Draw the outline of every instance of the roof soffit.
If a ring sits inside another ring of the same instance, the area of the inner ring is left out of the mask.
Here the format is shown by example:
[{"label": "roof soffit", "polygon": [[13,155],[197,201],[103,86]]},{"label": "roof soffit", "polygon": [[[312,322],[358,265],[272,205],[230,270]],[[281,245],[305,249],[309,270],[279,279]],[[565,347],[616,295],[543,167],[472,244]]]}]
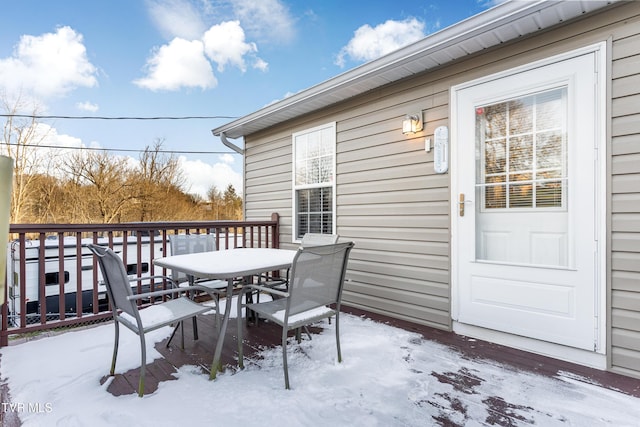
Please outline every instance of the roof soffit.
[{"label": "roof soffit", "polygon": [[241,137],[348,99],[385,85],[446,64],[455,60],[545,29],[610,5],[619,0],[585,1],[551,1],[540,0],[532,2],[509,1],[430,35],[412,44],[350,70],[335,77],[212,130],[214,135],[224,134],[231,139]]}]

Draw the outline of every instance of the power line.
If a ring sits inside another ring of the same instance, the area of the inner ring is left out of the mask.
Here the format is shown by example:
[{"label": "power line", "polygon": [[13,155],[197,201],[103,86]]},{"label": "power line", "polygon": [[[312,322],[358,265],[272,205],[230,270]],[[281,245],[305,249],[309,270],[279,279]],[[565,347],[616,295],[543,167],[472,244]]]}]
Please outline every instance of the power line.
[{"label": "power line", "polygon": [[[46,148],[58,149],[77,150],[103,151],[108,152],[135,152],[140,153],[146,151],[141,149],[125,149],[109,148],[87,147],[58,146],[56,145],[28,144],[12,144],[4,142],[0,142],[0,145],[29,147]],[[181,151],[169,150],[158,150],[157,153],[178,154],[238,154],[231,151],[187,151],[179,150]]]},{"label": "power line", "polygon": [[90,120],[183,120],[206,119],[234,119],[238,116],[154,116],[147,117],[131,116],[73,116],[51,115],[41,115],[19,114],[0,114],[0,117],[12,117],[38,119],[67,119]]},{"label": "power line", "polygon": [[[0,114],[0,117],[9,117],[39,119],[57,119],[98,120],[139,120],[143,121],[160,120],[183,120],[206,119],[234,119],[238,116],[151,116],[147,117],[133,116],[74,116],[52,115],[18,114]],[[74,150],[87,150],[111,152],[136,152],[140,153],[146,151],[139,149],[96,148],[90,147],[77,147],[59,146],[35,144],[22,144],[22,146]],[[228,151],[187,151],[159,150],[158,153],[177,154],[235,154],[234,152]],[[0,145],[19,145],[17,144],[11,144],[0,141]]]}]

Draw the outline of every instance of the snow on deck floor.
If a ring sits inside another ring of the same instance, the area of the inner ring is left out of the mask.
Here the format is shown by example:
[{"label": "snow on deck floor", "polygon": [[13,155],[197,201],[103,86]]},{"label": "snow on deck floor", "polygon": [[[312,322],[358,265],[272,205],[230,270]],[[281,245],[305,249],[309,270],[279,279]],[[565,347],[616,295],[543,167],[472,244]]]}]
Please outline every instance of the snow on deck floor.
[{"label": "snow on deck floor", "polygon": [[[211,382],[198,366],[182,366],[176,374],[178,380],[161,382],[157,391],[140,398],[136,395],[114,396],[107,391],[109,382],[99,385],[109,367],[113,342],[113,325],[109,324],[1,348],[1,379],[8,384],[11,400],[0,408],[5,411],[17,410],[24,426],[56,425],[61,426],[206,426],[273,426],[415,426],[450,425],[637,426],[640,419],[640,399],[582,381],[569,374],[552,378],[518,370],[491,360],[465,358],[447,346],[423,339],[421,335],[352,315],[342,314],[341,319],[341,341],[344,360],[340,365],[336,360],[334,323],[324,323],[322,334],[289,347],[289,368],[292,390],[284,390],[281,347],[267,349],[246,362],[246,369],[239,371],[228,369]],[[137,337],[122,327],[117,372],[124,372],[139,366],[139,342]],[[148,362],[161,356],[152,345],[171,334],[168,327],[148,335]]]}]

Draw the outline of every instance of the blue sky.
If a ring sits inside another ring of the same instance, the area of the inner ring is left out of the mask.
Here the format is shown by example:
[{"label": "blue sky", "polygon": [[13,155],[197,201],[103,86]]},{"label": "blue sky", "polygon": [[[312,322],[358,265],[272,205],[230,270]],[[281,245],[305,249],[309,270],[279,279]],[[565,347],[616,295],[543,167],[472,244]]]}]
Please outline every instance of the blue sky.
[{"label": "blue sky", "polygon": [[[21,0],[3,3],[3,22],[0,26],[0,93],[11,99],[19,92],[29,103],[26,113],[31,114],[36,102],[41,114],[57,116],[154,117],[215,116],[239,117],[257,110],[270,103],[331,78],[343,72],[487,9],[488,0],[415,0],[410,2],[329,0],[59,0]],[[188,184],[185,190],[203,195],[212,184],[223,190],[230,182],[241,192],[242,158],[222,145],[209,131],[231,119],[165,120],[107,120],[43,119],[42,123],[48,131],[48,144],[69,147],[87,146],[114,149],[141,150],[163,139],[163,149],[179,152]],[[124,150],[121,154],[138,159],[138,153]]]}]

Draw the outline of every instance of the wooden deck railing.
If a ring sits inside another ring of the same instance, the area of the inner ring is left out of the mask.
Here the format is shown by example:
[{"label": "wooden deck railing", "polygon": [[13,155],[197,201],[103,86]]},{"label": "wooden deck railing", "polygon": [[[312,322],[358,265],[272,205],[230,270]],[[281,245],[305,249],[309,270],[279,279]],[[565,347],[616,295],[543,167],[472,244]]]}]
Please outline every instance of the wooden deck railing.
[{"label": "wooden deck railing", "polygon": [[84,246],[88,243],[106,244],[119,252],[131,276],[166,274],[153,265],[153,259],[168,254],[168,236],[172,234],[216,234],[217,249],[230,249],[240,247],[279,247],[279,223],[277,214],[273,214],[270,220],[262,221],[153,222],[113,224],[15,224],[10,226],[10,240],[7,259],[7,277],[5,301],[1,308],[0,346],[8,345],[8,336],[100,321],[111,316],[104,289],[101,285],[96,260]]}]

